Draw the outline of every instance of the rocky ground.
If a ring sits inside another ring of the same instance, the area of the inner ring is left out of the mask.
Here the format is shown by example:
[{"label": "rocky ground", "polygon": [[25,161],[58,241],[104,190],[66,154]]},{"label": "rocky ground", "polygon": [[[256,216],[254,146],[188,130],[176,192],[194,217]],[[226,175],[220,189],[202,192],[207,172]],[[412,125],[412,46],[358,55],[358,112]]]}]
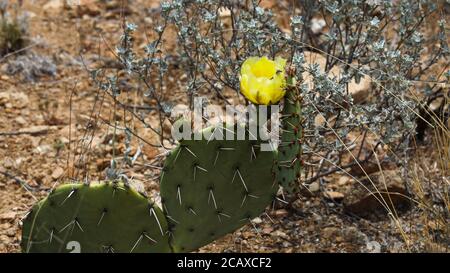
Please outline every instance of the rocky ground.
[{"label": "rocky ground", "polygon": [[[101,64],[116,65],[109,50],[118,41],[121,30],[121,1],[83,1],[81,6],[63,6],[59,0],[39,0],[26,2],[21,10],[28,11],[30,40],[28,49],[23,53],[0,60],[0,252],[20,252],[21,219],[35,202],[45,196],[51,188],[71,177],[92,180],[104,178],[114,152],[111,145],[113,130],[106,121],[120,119],[112,109],[114,105],[108,98],[101,95],[91,81],[85,67],[95,67]],[[374,168],[371,178],[375,186],[362,177],[354,176],[360,180],[342,174],[326,177],[306,186],[299,196],[287,196],[288,203],[278,202],[264,214],[236,232],[202,248],[200,252],[412,252],[418,251],[449,252],[448,208],[440,201],[445,199],[445,178],[441,171],[431,142],[419,146],[407,180],[403,179],[402,170],[390,167],[380,173]],[[154,161],[162,151],[133,139],[131,155],[135,154],[141,144],[143,157],[134,167],[126,169],[127,177],[133,177],[133,185],[144,189],[156,197],[159,189],[156,170],[145,167],[144,163]],[[159,0],[135,1],[140,6],[128,6],[125,12],[138,18],[144,23],[151,23],[149,12],[158,12]],[[136,131],[143,139],[150,140],[157,136],[131,117],[124,117],[135,125]],[[352,88],[356,98],[370,87],[363,81]],[[125,149],[123,132],[118,132],[118,154]],[[390,201],[383,207],[376,199],[380,197]],[[157,122],[156,115],[145,118],[149,123]],[[263,5],[274,6],[276,1],[263,1]],[[145,34],[136,39],[144,41]],[[24,63],[34,64],[24,67]]]}]

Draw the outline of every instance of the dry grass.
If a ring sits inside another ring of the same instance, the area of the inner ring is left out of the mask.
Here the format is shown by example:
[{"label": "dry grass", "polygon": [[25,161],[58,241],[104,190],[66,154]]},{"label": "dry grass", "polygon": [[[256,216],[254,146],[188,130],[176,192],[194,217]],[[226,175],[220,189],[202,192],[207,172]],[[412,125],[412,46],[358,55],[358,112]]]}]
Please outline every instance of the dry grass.
[{"label": "dry grass", "polygon": [[448,124],[448,120],[444,120],[438,116],[444,116],[446,109],[449,104],[448,93],[445,93],[444,106],[441,113],[435,113],[427,111],[433,119],[434,128],[431,135],[433,151],[425,154],[431,154],[430,158],[424,157],[424,148],[417,148],[415,157],[411,164],[411,189],[418,204],[420,211],[420,216],[424,229],[416,234],[411,234],[411,239],[420,240],[427,252],[449,252],[450,240],[450,227],[449,225],[450,209],[449,188],[450,184],[450,133]]}]

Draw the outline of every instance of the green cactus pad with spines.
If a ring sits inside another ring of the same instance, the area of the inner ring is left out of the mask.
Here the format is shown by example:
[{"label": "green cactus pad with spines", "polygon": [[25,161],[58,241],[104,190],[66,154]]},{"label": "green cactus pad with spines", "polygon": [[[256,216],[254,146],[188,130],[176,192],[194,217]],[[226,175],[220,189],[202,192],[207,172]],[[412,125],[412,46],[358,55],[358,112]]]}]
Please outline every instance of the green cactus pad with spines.
[{"label": "green cactus pad with spines", "polygon": [[298,180],[300,176],[301,168],[301,139],[302,135],[301,116],[301,99],[299,91],[297,87],[289,84],[286,88],[286,95],[284,99],[284,107],[282,111],[281,127],[281,142],[278,148],[277,171],[277,181],[286,191],[291,193],[299,190]]},{"label": "green cactus pad with spines", "polygon": [[[231,232],[248,223],[252,219],[260,215],[269,204],[274,200],[278,187],[273,175],[273,163],[277,153],[269,151],[260,151],[258,142],[246,140],[214,140],[208,141],[206,136],[205,140],[182,140],[177,148],[172,151],[166,160],[161,178],[161,193],[164,212],[167,216],[172,236],[171,243],[174,252],[189,252],[207,244],[224,235]],[[215,128],[208,128],[202,132],[213,131]]]},{"label": "green cactus pad with spines", "polygon": [[155,205],[149,202],[147,198],[123,183],[106,182],[88,185],[84,184],[68,184],[60,186],[53,190],[48,197],[36,204],[23,222],[22,248],[23,252],[68,252],[77,251],[90,253],[95,252],[171,252],[167,230],[167,222],[161,210]]}]

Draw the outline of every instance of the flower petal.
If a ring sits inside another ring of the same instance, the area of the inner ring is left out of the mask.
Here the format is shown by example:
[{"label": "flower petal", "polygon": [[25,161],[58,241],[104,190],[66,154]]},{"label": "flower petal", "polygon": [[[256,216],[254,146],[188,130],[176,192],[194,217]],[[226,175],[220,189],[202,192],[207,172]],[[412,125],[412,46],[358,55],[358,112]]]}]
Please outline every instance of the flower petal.
[{"label": "flower petal", "polygon": [[261,58],[252,66],[252,72],[255,76],[260,77],[264,77],[269,78],[273,77],[276,72],[275,62],[271,60],[270,60],[265,56]]},{"label": "flower petal", "polygon": [[247,99],[256,104],[263,104],[265,105],[277,103],[285,94],[285,70],[286,60],[277,56],[274,62],[265,56],[260,58],[256,57],[250,57],[242,64],[240,82],[241,92]]}]

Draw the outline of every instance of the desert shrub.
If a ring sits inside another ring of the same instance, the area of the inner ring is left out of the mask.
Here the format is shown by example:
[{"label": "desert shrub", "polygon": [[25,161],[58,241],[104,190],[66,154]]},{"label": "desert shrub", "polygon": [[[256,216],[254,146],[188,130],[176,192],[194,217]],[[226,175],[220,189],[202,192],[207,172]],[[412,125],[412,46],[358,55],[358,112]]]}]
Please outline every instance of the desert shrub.
[{"label": "desert shrub", "polygon": [[2,0],[0,3],[0,56],[3,56],[21,49],[26,46],[26,40],[27,28],[26,17],[19,15],[16,10],[14,15],[10,15],[7,11],[8,1]]},{"label": "desert shrub", "polygon": [[[304,133],[303,142],[305,169],[301,181],[308,183],[338,171],[348,172],[355,168],[360,169],[374,160],[374,154],[382,146],[384,151],[378,157],[382,165],[386,163],[401,164],[407,161],[405,156],[411,147],[410,143],[415,134],[417,120],[431,124],[422,114],[427,111],[426,98],[443,91],[448,84],[449,51],[445,17],[442,4],[432,0],[409,1],[371,0],[302,0],[281,2],[276,12],[261,7],[258,1],[223,1],[203,0],[189,1],[175,0],[162,3],[159,11],[149,11],[153,19],[152,32],[144,52],[135,50],[133,36],[139,25],[131,22],[124,23],[124,32],[116,49],[117,58],[122,64],[122,74],[104,68],[90,71],[99,88],[115,99],[118,105],[130,110],[120,98],[121,89],[118,83],[128,80],[136,83],[136,91],[145,105],[139,109],[134,108],[132,115],[160,135],[160,142],[153,144],[160,147],[168,136],[164,134],[163,125],[170,117],[172,107],[181,102],[193,106],[193,97],[202,96],[225,105],[234,102],[245,102],[239,91],[239,69],[243,61],[250,56],[283,56],[288,58],[300,82],[303,96]],[[371,80],[370,96],[362,103],[355,103],[348,89],[352,81],[357,83],[366,77]],[[307,56],[312,52],[319,54],[325,59],[324,67],[308,64]],[[145,123],[144,115],[149,113],[159,116],[159,125]],[[169,35],[177,36],[176,45],[168,45]],[[284,18],[290,18],[288,28],[279,23]],[[319,20],[323,28],[318,33],[314,28]],[[336,68],[340,69],[338,75],[328,73]],[[132,137],[132,128],[126,128],[126,132]],[[325,122],[317,123],[318,116]]]},{"label": "desert shrub", "polygon": [[23,38],[23,34],[19,26],[16,22],[9,22],[6,20],[2,20],[0,28],[0,55],[2,56],[7,54],[18,50],[24,47],[25,42]]},{"label": "desert shrub", "polygon": [[16,57],[18,58],[8,60],[8,61],[5,67],[5,73],[11,75],[20,75],[25,81],[30,82],[37,82],[41,77],[48,76],[55,76],[57,72],[57,68],[52,58],[34,53],[30,52],[27,54],[23,55]]}]

